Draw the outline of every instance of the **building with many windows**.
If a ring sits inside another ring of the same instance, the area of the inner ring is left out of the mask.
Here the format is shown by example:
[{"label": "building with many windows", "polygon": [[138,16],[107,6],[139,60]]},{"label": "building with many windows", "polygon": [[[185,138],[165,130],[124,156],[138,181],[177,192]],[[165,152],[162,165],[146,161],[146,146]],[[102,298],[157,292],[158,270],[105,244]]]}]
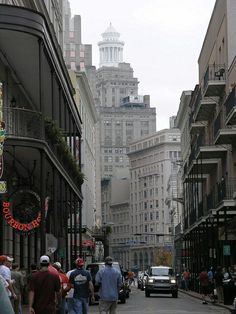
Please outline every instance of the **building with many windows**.
[{"label": "building with many windows", "polygon": [[130,266],[144,269],[155,262],[158,254],[158,249],[164,250],[172,256],[174,231],[171,222],[172,209],[166,201],[168,194],[167,188],[170,176],[176,174],[176,162],[180,157],[180,133],[178,129],[173,128],[159,131],[150,136],[132,143],[128,155],[130,162],[130,234],[132,242],[130,246]]},{"label": "building with many windows", "polygon": [[236,249],[235,242],[236,210],[236,169],[235,165],[236,119],[236,95],[235,91],[236,73],[236,19],[236,1],[227,0],[223,1],[217,0],[208,27],[198,61],[199,65],[199,81],[191,95],[189,122],[185,124],[190,127],[190,152],[183,155],[184,212],[183,254],[185,258],[184,266],[190,268],[193,273],[198,273],[202,265],[215,267],[219,265],[228,267],[236,263],[235,257]]},{"label": "building with many windows", "polygon": [[[64,13],[63,17],[64,25],[64,44],[63,49],[65,62],[70,74],[71,79],[76,93],[75,100],[83,122],[82,127],[82,136],[81,143],[82,147],[81,164],[82,171],[86,179],[82,187],[83,198],[82,209],[82,224],[86,231],[83,235],[85,241],[89,239],[92,240],[92,231],[95,226],[101,225],[101,199],[100,159],[99,157],[100,151],[98,121],[98,115],[95,107],[94,96],[94,84],[92,84],[95,73],[95,67],[92,66],[92,46],[87,44],[82,44],[82,39],[81,17],[76,14],[72,19],[69,1],[63,0]],[[86,252],[86,247],[83,243],[83,250],[87,255],[91,252]],[[84,257],[88,260],[89,258]]]},{"label": "building with many windows", "polygon": [[129,64],[123,62],[123,50],[124,42],[119,39],[120,35],[111,24],[102,35],[103,40],[99,42],[100,58],[100,67],[96,72],[96,91],[97,95],[96,104],[100,119],[101,176],[105,178],[116,176],[125,172],[129,169],[129,161],[127,155],[130,143],[140,138],[148,136],[156,131],[156,113],[155,108],[150,108],[150,98],[148,95],[144,96],[138,95],[138,79],[133,76],[133,70]]}]

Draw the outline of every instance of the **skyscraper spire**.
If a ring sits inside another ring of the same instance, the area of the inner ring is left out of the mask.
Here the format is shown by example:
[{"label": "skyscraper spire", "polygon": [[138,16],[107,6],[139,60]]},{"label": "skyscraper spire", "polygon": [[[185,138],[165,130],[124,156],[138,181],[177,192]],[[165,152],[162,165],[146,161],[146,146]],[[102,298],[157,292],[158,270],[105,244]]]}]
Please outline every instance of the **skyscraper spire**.
[{"label": "skyscraper spire", "polygon": [[120,34],[116,31],[111,22],[110,22],[109,26],[102,35],[103,40],[98,43],[100,54],[100,58],[99,67],[106,66],[112,66],[117,67],[120,62],[123,62],[123,50],[124,42],[119,39],[120,38]]}]

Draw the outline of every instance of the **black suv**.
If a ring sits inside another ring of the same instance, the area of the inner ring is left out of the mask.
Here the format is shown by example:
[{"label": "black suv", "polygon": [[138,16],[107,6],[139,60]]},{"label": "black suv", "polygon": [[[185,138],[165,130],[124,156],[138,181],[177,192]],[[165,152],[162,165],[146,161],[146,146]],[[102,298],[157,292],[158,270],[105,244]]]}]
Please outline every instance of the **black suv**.
[{"label": "black suv", "polygon": [[[90,273],[92,278],[92,280],[94,287],[94,291],[95,301],[98,301],[99,299],[98,293],[99,289],[100,288],[96,285],[95,284],[95,279],[97,272],[101,269],[105,267],[105,263],[103,262],[95,262],[97,263],[92,263],[87,265],[86,268]],[[112,266],[117,269],[120,273],[122,277],[122,285],[119,292],[119,299],[121,303],[126,303],[127,290],[126,292],[127,287],[126,287],[125,283],[120,266],[118,262],[112,262]]]},{"label": "black suv", "polygon": [[172,294],[172,297],[177,298],[178,296],[178,288],[175,276],[172,268],[167,266],[151,266],[148,271],[147,274],[148,274],[145,283],[145,296],[149,298],[150,294],[151,293]]}]

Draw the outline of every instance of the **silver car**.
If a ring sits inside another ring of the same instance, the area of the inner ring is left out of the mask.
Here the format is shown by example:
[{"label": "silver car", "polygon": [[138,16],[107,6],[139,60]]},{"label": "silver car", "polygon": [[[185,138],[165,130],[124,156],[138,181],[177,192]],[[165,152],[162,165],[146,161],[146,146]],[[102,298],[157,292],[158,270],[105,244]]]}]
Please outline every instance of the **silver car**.
[{"label": "silver car", "polygon": [[151,266],[148,272],[148,276],[146,277],[145,286],[145,297],[149,297],[151,293],[170,294],[172,294],[172,297],[177,298],[178,296],[178,288],[175,276],[172,268],[167,266]]}]

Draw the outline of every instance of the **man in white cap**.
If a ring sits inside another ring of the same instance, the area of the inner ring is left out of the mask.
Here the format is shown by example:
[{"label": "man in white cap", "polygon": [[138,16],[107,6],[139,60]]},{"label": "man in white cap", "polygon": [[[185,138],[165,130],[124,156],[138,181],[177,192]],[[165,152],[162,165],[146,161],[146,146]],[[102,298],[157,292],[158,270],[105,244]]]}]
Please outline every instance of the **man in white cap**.
[{"label": "man in white cap", "polygon": [[[33,274],[29,283],[29,314],[56,314],[56,306],[60,304],[61,300],[60,288],[61,288],[59,276],[49,271],[48,268],[50,261],[49,257],[46,255],[40,256],[40,265],[41,267],[39,271]],[[55,301],[55,300],[57,300],[57,305]]]},{"label": "man in white cap", "polygon": [[112,266],[112,257],[108,256],[105,259],[105,268],[102,269],[97,272],[95,279],[96,283],[99,287],[99,298],[100,296],[99,305],[99,313],[102,314],[116,314],[117,303],[119,296],[119,290],[122,283],[121,276],[120,272]]}]

